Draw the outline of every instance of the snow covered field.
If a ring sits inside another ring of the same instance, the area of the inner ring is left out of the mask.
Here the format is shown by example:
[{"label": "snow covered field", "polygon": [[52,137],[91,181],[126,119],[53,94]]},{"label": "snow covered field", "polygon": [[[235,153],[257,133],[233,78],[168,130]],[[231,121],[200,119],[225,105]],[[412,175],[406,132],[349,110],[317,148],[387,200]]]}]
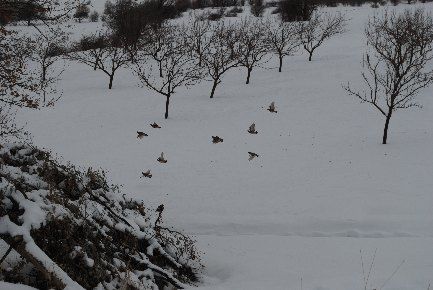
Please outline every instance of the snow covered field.
[{"label": "snow covered field", "polygon": [[[123,184],[123,191],[155,207],[164,203],[167,222],[196,236],[206,268],[204,282],[198,289],[276,289],[337,290],[364,289],[360,255],[362,249],[365,268],[369,269],[371,256],[378,249],[367,289],[426,290],[433,277],[433,87],[425,89],[418,98],[423,108],[397,112],[392,118],[388,145],[380,145],[384,120],[370,106],[361,104],[342,89],[341,84],[351,81],[354,86],[360,85],[360,63],[364,49],[363,29],[368,17],[382,10],[366,7],[332,8],[344,12],[349,19],[348,32],[331,40],[318,49],[311,63],[303,53],[285,59],[282,73],[278,73],[276,56],[262,68],[253,71],[250,85],[245,85],[246,70],[238,69],[230,70],[218,88],[214,99],[208,99],[212,83],[204,82],[188,90],[181,89],[172,97],[169,120],[163,120],[164,98],[146,89],[138,87],[138,80],[125,68],[115,78],[113,90],[107,90],[108,80],[104,74],[78,63],[68,62],[60,84],[63,96],[55,107],[36,112],[22,111],[20,117],[34,137],[35,144],[52,150],[75,164],[106,169],[113,182]],[[77,24],[76,31],[91,31],[94,23]],[[278,113],[272,114],[265,110],[271,101],[275,101]],[[141,171],[152,170],[153,179],[140,179]],[[218,135],[225,140],[219,144],[211,144],[211,135]],[[247,134],[248,125],[256,123],[257,135]],[[162,151],[169,162],[163,165],[156,161]],[[260,157],[248,162],[248,151],[256,152]],[[137,129],[150,135],[141,140],[136,138]],[[155,121],[163,127],[155,130],[148,125]],[[429,10],[433,10],[433,5],[423,4]],[[410,6],[399,5],[397,9],[401,10]],[[391,275],[403,261],[396,274]]]}]

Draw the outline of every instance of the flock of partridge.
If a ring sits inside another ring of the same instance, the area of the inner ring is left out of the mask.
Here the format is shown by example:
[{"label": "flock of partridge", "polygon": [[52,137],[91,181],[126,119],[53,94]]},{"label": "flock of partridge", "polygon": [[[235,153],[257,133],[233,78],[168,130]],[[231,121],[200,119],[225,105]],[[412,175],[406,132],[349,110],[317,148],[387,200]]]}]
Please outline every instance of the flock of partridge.
[{"label": "flock of partridge", "polygon": [[[252,123],[249,127],[247,131],[248,133],[253,134],[258,134],[258,132],[255,127],[256,126],[255,123]],[[276,109],[275,104],[273,101],[269,106],[267,110],[272,113],[277,113]],[[217,136],[212,136],[212,142],[215,144],[223,142],[223,140],[221,137]],[[259,155],[253,152],[248,152],[249,156],[248,160],[250,161],[257,157],[259,157]]]},{"label": "flock of partridge", "polygon": [[[247,131],[249,133],[254,135],[259,133],[258,132],[255,127],[255,123],[252,123],[249,127]],[[212,136],[212,143],[217,144],[217,143],[221,143],[224,141],[222,137],[216,136]],[[272,102],[267,109],[269,112],[273,113],[277,113],[276,108],[274,102]],[[168,162],[167,161],[164,156],[164,155],[163,151],[160,156],[157,159],[158,162],[163,163],[163,164]],[[148,136],[149,135],[141,131],[137,131],[137,138],[141,139]],[[248,160],[250,161],[257,157],[259,157],[259,155],[253,152],[248,152],[249,156]],[[142,177],[151,178],[152,178],[152,175],[150,170],[145,171],[147,172],[142,172]],[[153,128],[158,128],[156,129],[162,128],[155,122],[149,125]]]}]

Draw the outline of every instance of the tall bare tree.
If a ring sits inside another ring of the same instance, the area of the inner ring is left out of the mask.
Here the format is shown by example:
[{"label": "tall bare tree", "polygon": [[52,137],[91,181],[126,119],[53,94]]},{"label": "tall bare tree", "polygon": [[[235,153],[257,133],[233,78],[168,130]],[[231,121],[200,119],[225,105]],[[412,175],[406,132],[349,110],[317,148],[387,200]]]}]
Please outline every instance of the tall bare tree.
[{"label": "tall bare tree", "polygon": [[198,15],[193,15],[190,21],[186,24],[187,26],[185,30],[186,32],[186,42],[190,49],[197,55],[198,61],[200,66],[202,66],[203,59],[203,55],[207,48],[211,42],[210,35],[211,26],[210,21],[206,19],[202,20]]},{"label": "tall bare tree", "polygon": [[131,60],[131,53],[116,36],[108,33],[95,35],[86,38],[75,44],[72,50],[69,54],[69,58],[87,65],[93,68],[101,71],[108,76],[109,80],[108,88],[112,90],[115,73],[121,68],[126,66]]},{"label": "tall bare tree", "polygon": [[289,56],[294,54],[299,48],[301,44],[299,39],[298,34],[297,28],[293,22],[281,22],[273,18],[267,20],[267,24],[268,30],[267,40],[269,44],[270,51],[277,55],[279,59],[279,72],[282,72],[283,59],[285,56]]},{"label": "tall bare tree", "polygon": [[17,136],[24,131],[15,124],[14,119],[15,113],[17,108],[24,108],[37,109],[44,106],[51,106],[59,97],[54,97],[50,99],[44,99],[42,94],[45,88],[46,83],[41,83],[37,73],[34,69],[30,68],[29,64],[32,60],[32,54],[35,49],[35,42],[31,39],[25,36],[21,36],[16,32],[8,31],[0,26],[0,117],[1,121],[0,130],[0,137],[12,135]]},{"label": "tall bare tree", "polygon": [[34,40],[33,59],[38,65],[41,87],[43,94],[44,102],[48,93],[57,93],[55,86],[64,70],[60,65],[55,70],[52,65],[62,59],[66,51],[66,45],[69,39],[69,35],[61,27],[57,26],[58,27],[53,27],[42,34],[37,34]]},{"label": "tall bare tree", "polygon": [[31,51],[33,47],[33,43],[32,40],[26,37],[20,36],[15,32],[5,30],[4,28],[0,27],[0,101],[9,105],[20,107],[39,107],[39,102],[38,95],[40,86],[38,78],[33,75],[28,67],[28,63],[31,59]]},{"label": "tall bare tree", "polygon": [[314,11],[311,17],[308,21],[298,22],[297,27],[298,32],[303,48],[308,52],[309,56],[308,60],[311,61],[312,60],[313,52],[325,42],[325,41],[334,36],[345,32],[346,22],[345,16],[338,12],[334,14],[328,12],[318,11]]},{"label": "tall bare tree", "polygon": [[[145,54],[150,56],[158,63],[159,69],[159,75],[162,79],[163,75],[163,61],[167,56],[166,54],[171,52],[163,47],[169,42],[174,41],[174,36],[171,32],[172,27],[167,24],[160,24],[162,25],[149,30],[146,36],[140,38],[139,42],[140,48]],[[133,56],[136,57],[137,53]]]},{"label": "tall bare tree", "polygon": [[98,64],[100,59],[103,54],[103,50],[106,45],[106,40],[104,35],[100,32],[95,33],[88,35],[84,35],[78,42],[73,45],[72,49],[68,55],[72,60],[75,55],[74,53],[80,51],[86,51],[89,57],[89,66],[92,65],[95,72],[98,68]]},{"label": "tall bare tree", "polygon": [[239,64],[247,69],[247,73],[246,84],[249,84],[251,73],[253,68],[265,63],[269,60],[268,56],[269,48],[268,44],[266,40],[268,32],[264,23],[260,18],[247,17],[242,19],[239,23],[235,24],[238,26],[237,31],[240,45],[238,50],[239,60]]},{"label": "tall bare tree", "polygon": [[238,53],[239,39],[234,25],[226,24],[222,21],[216,23],[212,28],[212,34],[210,37],[210,44],[204,52],[203,57],[207,73],[212,79],[213,83],[210,98],[213,98],[215,93],[216,88],[221,82],[222,76],[229,70],[239,65],[239,57]]},{"label": "tall bare tree", "polygon": [[[168,118],[170,99],[176,92],[178,88],[185,86],[186,87],[192,86],[201,80],[203,76],[202,69],[198,64],[194,56],[185,52],[186,47],[185,45],[186,41],[184,37],[185,33],[181,32],[181,28],[177,26],[172,26],[169,30],[170,37],[168,37],[171,41],[164,42],[161,48],[161,55],[165,56],[162,58],[160,63],[152,57],[148,55],[148,51],[146,47],[140,48],[137,52],[139,55],[134,63],[134,71],[139,78],[142,85],[166,97],[164,119]],[[162,77],[154,75],[162,70]],[[150,42],[144,41],[145,44]]]},{"label": "tall bare tree", "polygon": [[[17,126],[14,120],[16,112],[18,108],[24,108],[37,109],[44,106],[52,106],[59,97],[55,96],[46,99],[45,94],[48,82],[41,81],[39,72],[33,69],[29,63],[34,61],[35,52],[41,49],[40,44],[36,41],[13,31],[8,30],[4,25],[11,21],[22,19],[24,13],[24,17],[28,16],[29,24],[33,26],[40,35],[44,35],[49,31],[54,31],[53,26],[67,19],[70,14],[82,0],[64,0],[61,4],[56,0],[34,0],[30,1],[10,0],[3,0],[0,5],[0,137],[10,136],[19,137],[24,133],[23,128]],[[31,20],[37,20],[45,25],[37,25]],[[45,71],[45,77],[46,77],[49,66]],[[31,12],[31,16],[26,14]]]},{"label": "tall bare tree", "polygon": [[433,70],[426,66],[433,57],[433,21],[431,15],[426,13],[421,8],[412,12],[408,10],[400,14],[393,12],[385,12],[381,17],[376,16],[368,21],[365,30],[368,48],[363,58],[363,69],[362,76],[366,89],[359,91],[353,90],[349,84],[344,87],[348,93],[358,98],[363,102],[369,103],[385,117],[385,123],[383,131],[382,143],[386,145],[390,120],[396,110],[420,106],[415,99],[419,92],[433,82]]}]

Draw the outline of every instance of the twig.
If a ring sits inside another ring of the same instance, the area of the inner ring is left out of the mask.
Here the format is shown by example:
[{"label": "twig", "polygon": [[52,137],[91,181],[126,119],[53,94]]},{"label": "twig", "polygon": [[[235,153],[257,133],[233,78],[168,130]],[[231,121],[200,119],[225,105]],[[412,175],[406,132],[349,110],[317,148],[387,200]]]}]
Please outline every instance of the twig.
[{"label": "twig", "polygon": [[401,260],[403,261],[398,265],[394,271],[385,282],[381,285],[379,289],[382,289],[392,278],[398,271],[400,268],[405,262],[405,260]]},{"label": "twig", "polygon": [[371,275],[372,269],[374,265],[375,260],[377,251],[377,248],[376,248],[373,255],[370,266],[367,276],[365,275],[365,271],[363,259],[362,250],[360,250],[361,258],[361,263],[363,274],[364,286],[364,290],[367,290],[368,281],[369,281]]},{"label": "twig", "polygon": [[14,247],[10,246],[9,247],[8,249],[2,257],[0,261],[0,264],[2,264],[7,257],[9,255],[13,248]]}]

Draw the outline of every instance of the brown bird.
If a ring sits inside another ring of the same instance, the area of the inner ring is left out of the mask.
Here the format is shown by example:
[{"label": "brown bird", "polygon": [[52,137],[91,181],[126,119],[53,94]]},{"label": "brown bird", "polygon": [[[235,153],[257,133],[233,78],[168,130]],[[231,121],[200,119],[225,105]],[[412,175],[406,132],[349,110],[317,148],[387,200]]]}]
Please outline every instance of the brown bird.
[{"label": "brown bird", "polygon": [[271,102],[271,103],[268,109],[267,110],[273,113],[277,113],[274,102]]},{"label": "brown bird", "polygon": [[249,156],[248,160],[250,161],[254,159],[255,157],[259,157],[259,155],[253,152],[248,152]]},{"label": "brown bird", "polygon": [[158,124],[154,122],[155,123],[153,123],[149,125],[153,128],[161,128]]},{"label": "brown bird", "polygon": [[249,128],[248,131],[248,133],[252,134],[256,134],[258,133],[255,128],[255,123],[252,123]]},{"label": "brown bird", "polygon": [[218,136],[212,136],[212,143],[216,144],[224,141],[223,140],[223,139]]},{"label": "brown bird", "polygon": [[152,178],[152,174],[151,174],[150,170],[145,171],[147,172],[142,172],[143,177]]},{"label": "brown bird", "polygon": [[137,138],[141,139],[148,136],[149,135],[145,133],[140,131],[137,131]]},{"label": "brown bird", "polygon": [[157,161],[161,163],[167,163],[167,161],[164,157],[164,153],[162,152],[160,156],[161,157],[158,157]]}]

